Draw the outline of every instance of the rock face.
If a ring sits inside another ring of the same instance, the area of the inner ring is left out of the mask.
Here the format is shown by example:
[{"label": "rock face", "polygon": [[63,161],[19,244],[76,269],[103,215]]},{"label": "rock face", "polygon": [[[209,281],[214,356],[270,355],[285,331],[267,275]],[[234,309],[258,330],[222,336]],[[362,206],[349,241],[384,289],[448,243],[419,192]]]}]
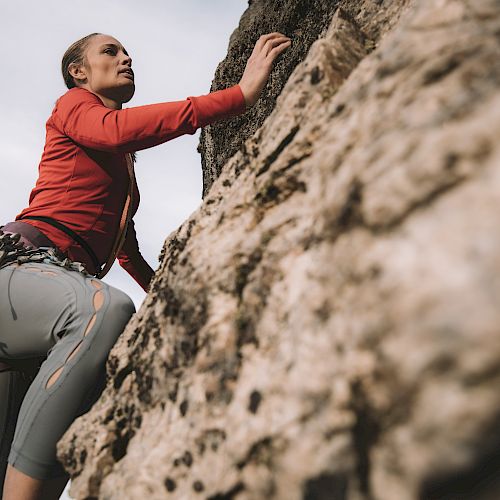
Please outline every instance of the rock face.
[{"label": "rock face", "polygon": [[204,202],[181,227],[167,238],[150,293],[109,355],[107,388],[91,410],[77,419],[58,444],[58,456],[72,476],[71,495],[77,498],[352,500],[497,499],[500,491],[500,194],[500,4],[499,0],[325,1],[252,1],[232,36],[227,59],[219,66],[213,90],[242,75],[249,49],[263,32],[296,33],[293,50],[283,55],[260,102],[245,116],[204,130],[200,144],[204,168]]},{"label": "rock face", "polygon": [[220,174],[225,164],[240,148],[244,141],[257,131],[275,107],[276,101],[292,72],[300,61],[305,58],[313,42],[324,35],[330,24],[339,2],[330,0],[269,0],[265,1],[250,2],[250,6],[243,15],[237,28],[231,37],[226,58],[219,64],[210,90],[215,91],[238,83],[257,40],[260,35],[273,32],[281,32],[293,38],[293,44],[275,62],[273,71],[261,95],[258,105],[251,108],[244,114],[232,119],[212,124],[202,129],[198,150],[201,154],[203,170],[203,188],[202,197],[206,196],[214,181]]}]

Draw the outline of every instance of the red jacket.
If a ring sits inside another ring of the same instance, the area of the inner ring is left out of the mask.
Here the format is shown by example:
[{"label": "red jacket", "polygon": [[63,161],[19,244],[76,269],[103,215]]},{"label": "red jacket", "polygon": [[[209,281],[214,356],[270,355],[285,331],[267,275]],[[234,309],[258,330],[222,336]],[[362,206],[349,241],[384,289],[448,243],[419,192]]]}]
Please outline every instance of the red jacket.
[{"label": "red jacket", "polygon": [[[194,134],[197,129],[213,122],[243,113],[246,109],[244,97],[238,84],[229,88],[184,100],[145,105],[118,110],[107,108],[96,94],[82,88],[72,88],[57,100],[51,115],[46,124],[46,141],[39,168],[39,176],[29,198],[29,206],[16,215],[16,221],[27,215],[39,215],[51,217],[63,223],[84,239],[94,251],[102,265],[107,259],[119,227],[120,218],[128,189],[128,174],[125,154],[152,147],[185,134]],[[133,220],[131,220],[123,247],[117,257],[120,264],[146,292],[154,271],[140,254]],[[25,219],[23,222],[34,225],[49,238],[72,260],[83,262],[91,274],[96,271],[88,254],[67,234],[43,221]],[[132,216],[136,213],[139,203],[139,192],[135,186]]]}]

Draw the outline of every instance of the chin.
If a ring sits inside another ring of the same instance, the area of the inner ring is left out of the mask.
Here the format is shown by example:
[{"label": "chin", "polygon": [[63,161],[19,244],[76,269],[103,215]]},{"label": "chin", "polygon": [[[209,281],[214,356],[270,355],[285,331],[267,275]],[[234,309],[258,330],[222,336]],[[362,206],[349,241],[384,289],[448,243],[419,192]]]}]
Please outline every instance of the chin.
[{"label": "chin", "polygon": [[135,86],[130,92],[122,97],[121,102],[124,103],[125,103],[131,100],[135,92]]},{"label": "chin", "polygon": [[128,84],[122,85],[106,88],[101,90],[102,94],[111,99],[123,103],[125,103],[131,100],[135,92],[135,85],[132,81]]},{"label": "chin", "polygon": [[123,86],[118,89],[118,93],[120,97],[119,100],[123,103],[125,103],[131,100],[135,92],[135,85],[136,84],[132,83],[131,84],[124,86]]}]

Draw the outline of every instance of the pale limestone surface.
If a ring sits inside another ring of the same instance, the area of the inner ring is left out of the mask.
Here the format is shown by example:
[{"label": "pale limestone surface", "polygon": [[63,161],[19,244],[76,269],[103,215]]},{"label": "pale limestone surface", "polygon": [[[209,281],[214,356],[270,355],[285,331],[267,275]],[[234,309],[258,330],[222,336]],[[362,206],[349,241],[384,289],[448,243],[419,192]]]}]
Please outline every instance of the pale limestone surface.
[{"label": "pale limestone surface", "polygon": [[291,73],[267,119],[226,163],[197,211],[166,240],[151,292],[109,355],[107,388],[91,411],[76,420],[58,445],[59,457],[72,475],[71,495],[77,498],[263,499],[384,500],[472,498],[482,500],[496,499],[500,490],[500,333],[500,90],[500,2],[491,0],[416,0],[412,2],[366,2],[341,1],[327,29]]}]

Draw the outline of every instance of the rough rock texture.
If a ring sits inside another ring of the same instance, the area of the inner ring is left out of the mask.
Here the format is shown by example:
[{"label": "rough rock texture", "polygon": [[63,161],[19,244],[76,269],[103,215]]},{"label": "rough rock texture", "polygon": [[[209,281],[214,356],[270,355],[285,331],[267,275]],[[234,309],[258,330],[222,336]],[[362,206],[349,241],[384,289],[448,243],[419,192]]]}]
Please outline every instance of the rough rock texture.
[{"label": "rough rock texture", "polygon": [[[214,128],[203,134],[215,152],[205,156],[207,186],[214,179],[201,207],[166,241],[150,293],[109,355],[107,387],[92,410],[75,421],[58,445],[59,456],[72,476],[71,495],[77,498],[267,499],[308,500],[497,499],[500,491],[500,230],[500,1],[494,0],[348,1],[335,3],[328,29],[315,41],[287,79],[270,86],[281,90],[275,102],[266,98],[253,113],[261,122],[254,132],[250,123],[219,137]],[[253,0],[243,18],[255,26],[255,37],[274,27],[272,15],[284,20],[278,5],[266,12],[264,31],[259,26],[266,0]],[[229,143],[235,151],[219,174],[223,149]],[[306,17],[321,3],[289,2],[312,6]],[[240,75],[244,60],[229,72]],[[241,144],[229,142],[229,134],[243,139]],[[239,44],[235,31],[230,46]],[[290,33],[284,24],[275,30]]]},{"label": "rough rock texture", "polygon": [[280,32],[292,38],[292,45],[274,62],[274,69],[261,95],[258,105],[251,108],[244,114],[232,119],[212,124],[202,129],[198,149],[201,154],[203,170],[203,186],[202,197],[206,196],[215,179],[219,176],[225,163],[236,153],[244,141],[259,129],[276,104],[276,99],[280,94],[290,75],[299,62],[303,60],[309,50],[311,45],[318,37],[322,37],[328,28],[339,2],[334,0],[269,0],[252,2],[241,18],[239,25],[230,38],[227,57],[218,65],[210,91],[215,91],[238,83],[257,40],[263,33]]}]

